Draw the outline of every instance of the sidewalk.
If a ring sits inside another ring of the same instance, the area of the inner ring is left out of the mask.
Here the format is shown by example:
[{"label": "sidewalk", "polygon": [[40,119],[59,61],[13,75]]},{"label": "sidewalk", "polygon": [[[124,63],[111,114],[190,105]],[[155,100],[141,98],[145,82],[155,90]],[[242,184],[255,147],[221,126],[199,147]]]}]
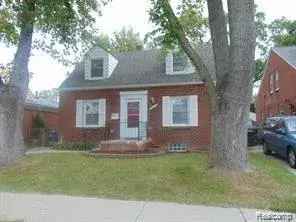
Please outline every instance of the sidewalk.
[{"label": "sidewalk", "polygon": [[256,222],[256,210],[233,208],[210,207],[202,206],[186,205],[170,203],[149,202],[137,201],[127,201],[103,199],[92,198],[74,197],[59,195],[22,194],[8,193],[0,193],[0,221],[5,219],[12,220],[18,220],[26,222],[114,222],[217,222]]},{"label": "sidewalk", "polygon": [[26,151],[26,155],[44,154],[57,153],[87,153],[87,151],[80,151],[64,150],[55,150],[49,147],[36,147],[38,148],[33,148]]}]

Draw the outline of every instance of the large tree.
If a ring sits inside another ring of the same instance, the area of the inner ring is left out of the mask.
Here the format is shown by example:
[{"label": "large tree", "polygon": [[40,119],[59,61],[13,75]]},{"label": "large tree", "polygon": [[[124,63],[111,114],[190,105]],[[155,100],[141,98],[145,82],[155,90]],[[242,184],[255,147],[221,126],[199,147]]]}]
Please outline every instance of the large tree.
[{"label": "large tree", "polygon": [[247,122],[249,115],[250,104],[252,92],[256,38],[255,23],[254,19],[255,15],[255,9],[254,0],[227,0],[228,14],[228,21],[223,8],[223,0],[208,0],[209,23],[210,27],[216,72],[215,79],[210,75],[205,64],[194,47],[190,42],[182,25],[178,18],[175,14],[168,0],[152,0],[153,8],[151,12],[151,17],[155,24],[163,28],[168,36],[164,39],[176,39],[193,64],[201,78],[205,82],[207,86],[212,116],[212,142],[210,150],[210,165],[221,169],[242,170],[246,170],[248,165],[247,156]]},{"label": "large tree", "polygon": [[122,30],[113,33],[113,36],[111,42],[111,51],[114,52],[127,52],[131,51],[142,50],[144,46],[139,34],[140,33],[136,33],[131,27],[129,28],[127,28],[123,27]]},{"label": "large tree", "polygon": [[100,7],[108,1],[103,0],[99,1],[93,0],[28,0],[0,0],[0,39],[12,44],[16,44],[17,50],[14,59],[9,83],[0,87],[0,165],[5,165],[15,160],[24,153],[22,130],[23,108],[26,95],[28,89],[29,77],[28,64],[33,43],[33,33],[38,32],[37,36],[42,38],[35,38],[34,45],[46,50],[53,49],[57,45],[66,56],[72,50],[77,51],[77,48],[83,47],[83,43],[87,43],[94,31],[95,15],[100,13]]},{"label": "large tree", "polygon": [[98,36],[94,36],[93,39],[93,43],[94,45],[98,45],[109,52],[113,53],[122,52],[130,52],[134,51],[141,50],[144,48],[144,43],[142,39],[141,40],[140,35],[139,33],[134,31],[133,28],[129,27],[129,28],[124,27],[119,31],[115,31],[112,36],[109,36],[105,34],[101,34]]}]

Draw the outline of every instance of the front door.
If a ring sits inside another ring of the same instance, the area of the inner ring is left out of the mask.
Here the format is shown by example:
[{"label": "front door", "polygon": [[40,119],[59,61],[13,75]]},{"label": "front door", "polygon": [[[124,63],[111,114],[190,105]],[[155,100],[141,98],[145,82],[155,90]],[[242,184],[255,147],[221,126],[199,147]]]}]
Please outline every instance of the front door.
[{"label": "front door", "polygon": [[147,91],[133,91],[131,92],[121,92],[120,121],[120,135],[121,139],[146,139],[147,133]]}]

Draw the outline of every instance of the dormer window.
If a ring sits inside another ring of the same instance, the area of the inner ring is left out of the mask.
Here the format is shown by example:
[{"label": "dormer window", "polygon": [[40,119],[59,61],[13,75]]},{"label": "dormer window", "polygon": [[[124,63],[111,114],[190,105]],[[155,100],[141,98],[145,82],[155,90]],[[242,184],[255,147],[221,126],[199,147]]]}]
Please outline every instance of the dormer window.
[{"label": "dormer window", "polygon": [[98,47],[94,47],[85,55],[84,62],[85,79],[88,80],[99,80],[107,78],[109,78],[112,74],[118,63],[117,59],[114,57],[109,53],[102,49]]},{"label": "dormer window", "polygon": [[104,59],[92,59],[91,62],[91,78],[94,78],[103,77],[104,71]]},{"label": "dormer window", "polygon": [[169,53],[166,57],[166,74],[170,75],[187,74],[191,74],[195,72],[195,70],[186,54],[181,52],[172,52],[174,53]]},{"label": "dormer window", "polygon": [[176,72],[180,72],[185,70],[189,64],[189,62],[187,58],[184,54],[178,53],[174,53],[173,56],[173,71]]}]

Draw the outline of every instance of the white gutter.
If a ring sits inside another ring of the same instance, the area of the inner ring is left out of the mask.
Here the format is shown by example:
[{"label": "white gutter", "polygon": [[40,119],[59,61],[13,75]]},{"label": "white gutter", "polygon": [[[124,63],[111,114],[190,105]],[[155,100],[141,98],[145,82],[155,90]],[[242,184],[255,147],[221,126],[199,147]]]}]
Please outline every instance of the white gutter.
[{"label": "white gutter", "polygon": [[123,85],[105,86],[100,86],[82,87],[69,87],[62,89],[64,88],[59,88],[59,91],[69,91],[88,90],[96,90],[109,89],[113,89],[136,88],[151,87],[170,86],[175,86],[194,85],[201,85],[205,83],[202,81],[198,81],[196,82],[189,82],[173,83],[169,83],[143,84],[127,85]]}]

